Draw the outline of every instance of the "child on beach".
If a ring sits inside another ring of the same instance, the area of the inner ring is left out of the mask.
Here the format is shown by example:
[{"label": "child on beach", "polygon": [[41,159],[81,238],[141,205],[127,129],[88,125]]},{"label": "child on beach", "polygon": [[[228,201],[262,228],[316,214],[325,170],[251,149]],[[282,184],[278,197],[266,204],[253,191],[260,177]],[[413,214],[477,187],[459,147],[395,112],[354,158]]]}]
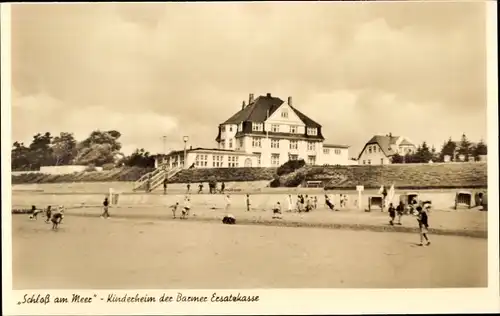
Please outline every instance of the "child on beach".
[{"label": "child on beach", "polygon": [[231,204],[230,195],[228,194],[225,199],[226,200],[226,204],[225,209],[226,211],[230,208]]},{"label": "child on beach", "polygon": [[280,202],[277,202],[273,208],[273,217],[271,218],[276,219],[281,219],[281,207]]},{"label": "child on beach", "polygon": [[402,225],[401,221],[402,215],[403,217],[404,209],[405,209],[404,205],[402,201],[401,200],[396,209],[396,211],[398,218],[398,225]]},{"label": "child on beach", "polygon": [[101,216],[101,218],[109,218],[109,210],[108,212],[109,204],[108,197],[105,197],[104,201],[103,202],[103,212]]},{"label": "child on beach", "polygon": [[419,223],[420,235],[420,242],[419,246],[423,246],[423,240],[425,239],[427,243],[426,244],[426,245],[430,245],[431,243],[427,235],[428,233],[428,226],[429,228],[428,221],[428,215],[424,209],[420,206],[419,205],[416,209],[418,213],[417,217],[418,225]]},{"label": "child on beach", "polygon": [[37,218],[38,214],[42,212],[42,210],[38,209],[37,209],[35,205],[32,205],[32,210],[31,208],[32,214],[28,217],[32,220],[37,220]]},{"label": "child on beach", "polygon": [[332,210],[334,210],[334,205],[331,201],[328,195],[325,194],[325,204]]},{"label": "child on beach", "polygon": [[313,208],[316,209],[317,209],[317,200],[318,202],[317,196],[314,196],[313,199]]},{"label": "child on beach", "polygon": [[291,212],[292,212],[293,206],[292,196],[291,194],[287,196],[289,197],[287,199],[288,205],[288,210],[286,211]]},{"label": "child on beach", "polygon": [[310,198],[308,198],[307,194],[306,197],[306,201],[305,212],[310,212],[312,209],[312,202]]},{"label": "child on beach", "polygon": [[57,230],[59,225],[61,223],[64,216],[64,208],[61,206],[60,206],[57,211],[52,214],[52,216],[51,220],[53,224],[52,226],[52,230]]},{"label": "child on beach", "polygon": [[173,209],[172,210],[174,220],[176,217],[176,213],[177,209],[179,206],[179,202],[177,202],[169,208]]},{"label": "child on beach", "polygon": [[203,183],[200,183],[198,187],[199,187],[198,194],[201,194],[203,189]]},{"label": "child on beach", "polygon": [[189,197],[186,197],[184,201],[184,206],[182,210],[181,217],[179,218],[183,219],[186,219],[189,215],[190,210],[191,208],[190,201]]},{"label": "child on beach", "polygon": [[44,222],[48,223],[50,222],[52,214],[52,210],[50,205],[49,205],[46,210],[46,221]]},{"label": "child on beach", "polygon": [[251,206],[250,202],[250,198],[249,194],[246,194],[246,201],[247,211],[250,211],[250,204]]},{"label": "child on beach", "polygon": [[390,203],[389,206],[388,211],[390,218],[390,225],[394,225],[394,220],[396,215],[396,211],[395,208],[394,208],[392,203]]}]

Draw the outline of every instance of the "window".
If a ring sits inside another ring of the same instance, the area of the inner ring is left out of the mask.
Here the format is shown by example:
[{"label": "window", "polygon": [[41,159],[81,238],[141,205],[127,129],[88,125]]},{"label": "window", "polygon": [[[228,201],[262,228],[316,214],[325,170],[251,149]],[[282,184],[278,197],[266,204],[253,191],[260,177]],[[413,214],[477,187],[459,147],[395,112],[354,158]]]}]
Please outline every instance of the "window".
[{"label": "window", "polygon": [[317,130],[316,128],[308,127],[307,130],[307,135],[317,135]]},{"label": "window", "polygon": [[253,153],[257,155],[257,166],[260,166],[261,164],[261,153]]},{"label": "window", "polygon": [[293,125],[291,125],[290,128],[290,133],[295,134],[299,131],[298,130],[297,126]]},{"label": "window", "polygon": [[385,159],[381,158],[381,164],[384,164],[384,160]]},{"label": "window", "polygon": [[366,164],[364,159],[363,161],[363,165]]},{"label": "window", "polygon": [[308,164],[311,165],[315,165],[316,163],[316,156],[308,156]]},{"label": "window", "polygon": [[242,130],[242,124],[241,122],[238,126],[238,132],[241,132]]},{"label": "window", "polygon": [[204,167],[208,166],[208,155],[198,154],[197,154],[195,158],[195,165],[199,167]]},{"label": "window", "polygon": [[252,131],[263,131],[263,123],[252,123]]},{"label": "window", "polygon": [[288,119],[288,112],[285,108],[281,113],[281,117],[286,119],[287,117]]},{"label": "window", "polygon": [[341,150],[339,149],[335,149],[334,151],[336,155],[340,155],[341,154]]},{"label": "window", "polygon": [[222,141],[221,144],[221,148],[224,149],[225,149],[225,141]]},{"label": "window", "polygon": [[298,160],[298,155],[296,154],[290,154],[289,156],[289,160]]},{"label": "window", "polygon": [[231,138],[229,141],[229,147],[227,148],[232,149],[233,147],[233,143]]},{"label": "window", "polygon": [[368,161],[367,161],[369,165],[371,164],[371,160],[369,158]]},{"label": "window", "polygon": [[222,167],[223,165],[223,156],[217,155],[213,155],[213,167]]},{"label": "window", "polygon": [[244,144],[243,139],[241,138],[237,141],[239,141],[239,149],[243,148]]},{"label": "window", "polygon": [[261,138],[257,137],[252,137],[252,147],[256,148],[260,148],[261,146]]},{"label": "window", "polygon": [[372,149],[370,145],[368,148],[368,153],[372,154],[370,153],[372,153]]},{"label": "window", "polygon": [[277,139],[272,139],[271,142],[271,148],[279,148],[279,140]]},{"label": "window", "polygon": [[298,150],[298,141],[296,140],[290,140],[290,149],[296,150],[297,148]]},{"label": "window", "polygon": [[314,151],[315,149],[315,142],[308,142],[307,145],[307,150],[310,151]]},{"label": "window", "polygon": [[328,155],[330,151],[329,150],[328,148],[324,148],[323,151],[324,154],[327,155]]},{"label": "window", "polygon": [[225,126],[222,126],[221,129],[222,132],[225,132]]},{"label": "window", "polygon": [[279,132],[279,125],[272,125],[271,127],[271,131],[274,132]]},{"label": "window", "polygon": [[271,165],[275,166],[279,166],[279,154],[272,154],[271,157]]},{"label": "window", "polygon": [[228,156],[228,167],[238,167],[238,157],[236,156]]},{"label": "window", "polygon": [[229,131],[232,132],[233,130],[233,128],[230,124],[229,129]]}]

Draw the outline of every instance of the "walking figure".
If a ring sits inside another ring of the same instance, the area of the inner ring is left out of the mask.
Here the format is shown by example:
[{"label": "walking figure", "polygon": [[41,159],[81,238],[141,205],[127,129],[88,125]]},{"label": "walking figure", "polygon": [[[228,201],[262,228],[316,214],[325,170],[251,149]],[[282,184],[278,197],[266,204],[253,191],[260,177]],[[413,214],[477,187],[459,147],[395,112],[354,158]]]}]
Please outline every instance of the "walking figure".
[{"label": "walking figure", "polygon": [[425,238],[426,241],[426,245],[430,245],[431,243],[427,235],[428,233],[428,226],[429,228],[428,219],[428,215],[424,209],[420,206],[419,205],[416,209],[418,213],[417,217],[418,225],[419,223],[420,235],[420,242],[419,246],[423,246],[423,242]]},{"label": "walking figure", "polygon": [[101,218],[108,218],[110,217],[108,209],[109,208],[109,204],[108,197],[105,197],[104,201],[103,202],[103,212],[101,216]]},{"label": "walking figure", "polygon": [[250,211],[250,204],[251,206],[250,201],[250,195],[248,194],[246,194],[246,201],[247,211]]},{"label": "walking figure", "polygon": [[200,184],[197,186],[199,187],[198,194],[201,194],[203,189],[203,184],[201,181]]},{"label": "walking figure", "polygon": [[273,208],[273,217],[271,218],[276,219],[281,219],[281,213],[282,215],[280,202],[277,202]]},{"label": "walking figure", "polygon": [[220,193],[223,194],[224,194],[225,188],[225,183],[223,182],[222,181],[221,186]]},{"label": "walking figure", "polygon": [[189,181],[187,184],[187,194],[189,194],[190,193],[190,189],[191,185]]}]

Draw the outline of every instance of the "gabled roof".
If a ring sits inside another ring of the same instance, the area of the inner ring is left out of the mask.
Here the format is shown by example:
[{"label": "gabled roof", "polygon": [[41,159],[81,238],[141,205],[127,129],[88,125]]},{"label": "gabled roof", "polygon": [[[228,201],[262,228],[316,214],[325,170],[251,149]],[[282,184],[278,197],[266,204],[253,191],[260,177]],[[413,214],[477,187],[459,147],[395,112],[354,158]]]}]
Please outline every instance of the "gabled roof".
[{"label": "gabled roof", "polygon": [[382,150],[385,156],[389,157],[397,153],[391,148],[391,145],[394,145],[399,138],[399,136],[389,136],[375,135],[366,143],[363,149],[360,153],[358,157],[358,160],[361,156],[361,155],[364,151],[368,145],[378,144]]},{"label": "gabled roof", "polygon": [[[258,122],[263,122],[275,112],[284,102],[284,101],[279,98],[268,95],[269,96],[261,96],[257,97],[254,101],[236,113],[231,117],[222,124],[238,124],[244,121]],[[311,127],[320,127],[322,126],[295,108],[290,106],[297,116],[303,121],[306,126]]]}]

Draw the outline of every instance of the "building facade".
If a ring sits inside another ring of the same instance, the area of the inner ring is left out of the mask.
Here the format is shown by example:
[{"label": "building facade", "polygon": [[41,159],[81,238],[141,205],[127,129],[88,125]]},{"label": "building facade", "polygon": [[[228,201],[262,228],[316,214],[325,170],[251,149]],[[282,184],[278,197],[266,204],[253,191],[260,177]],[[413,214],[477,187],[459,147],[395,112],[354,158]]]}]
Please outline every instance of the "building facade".
[{"label": "building facade", "polygon": [[292,103],[292,96],[286,102],[268,93],[266,96],[260,96],[254,99],[253,93],[249,95],[248,105],[244,101],[240,110],[228,119],[219,125],[216,141],[219,149],[239,151],[254,155],[257,159],[257,166],[268,167],[277,167],[290,160],[304,159],[307,164],[314,165],[336,164],[343,165],[348,165],[348,146],[342,145],[330,145],[324,144],[324,138],[322,134],[322,126],[295,108]]},{"label": "building facade", "polygon": [[395,136],[390,135],[375,135],[366,143],[358,158],[358,164],[369,165],[375,165],[388,164],[392,163],[391,159],[396,153],[402,156],[416,152],[416,146],[407,138],[399,136]]},{"label": "building facade", "polygon": [[188,168],[227,168],[250,167],[256,167],[258,164],[258,156],[254,154],[233,150],[214,149],[206,148],[188,148],[190,149],[173,151],[166,155],[162,156],[158,156],[155,162],[156,167],[160,166],[164,166],[168,168],[175,168],[179,167]]}]

